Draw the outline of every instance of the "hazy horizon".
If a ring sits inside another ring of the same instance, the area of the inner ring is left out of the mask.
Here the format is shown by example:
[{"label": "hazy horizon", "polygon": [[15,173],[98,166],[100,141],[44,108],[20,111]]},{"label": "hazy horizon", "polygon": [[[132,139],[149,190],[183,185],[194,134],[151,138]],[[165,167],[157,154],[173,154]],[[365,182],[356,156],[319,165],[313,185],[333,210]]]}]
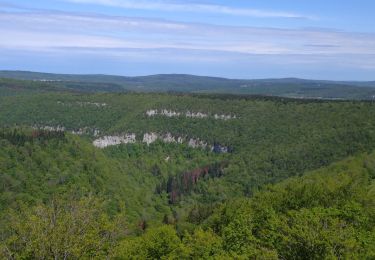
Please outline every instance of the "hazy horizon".
[{"label": "hazy horizon", "polygon": [[175,73],[164,73],[154,74],[132,75],[121,74],[99,73],[87,73],[89,74],[83,73],[68,73],[50,72],[38,71],[18,70],[14,70],[0,69],[0,72],[17,72],[49,74],[60,75],[66,75],[89,76],[96,76],[94,75],[103,76],[128,77],[143,77],[163,75],[178,75],[185,76],[202,77],[206,77],[219,78],[233,80],[277,80],[294,79],[298,80],[317,81],[334,81],[341,82],[339,81],[346,82],[375,82],[375,80],[342,80],[324,79],[306,78],[292,77],[294,76],[288,77],[281,77],[277,78],[273,77],[263,78],[238,78],[232,77],[214,76],[202,74],[203,75],[197,74]]},{"label": "hazy horizon", "polygon": [[375,80],[375,18],[372,13],[375,8],[375,3],[369,0],[361,1],[348,0],[344,2],[337,0],[328,1],[318,0],[310,3],[287,0],[252,1],[202,0],[191,1],[167,0],[154,1],[146,0],[36,0],[31,3],[25,0],[4,1],[0,0],[0,19],[2,39],[0,43],[0,70],[16,70],[71,74],[101,74],[127,76],[139,76],[161,74],[184,74],[241,79],[296,78],[323,80],[368,81]]}]

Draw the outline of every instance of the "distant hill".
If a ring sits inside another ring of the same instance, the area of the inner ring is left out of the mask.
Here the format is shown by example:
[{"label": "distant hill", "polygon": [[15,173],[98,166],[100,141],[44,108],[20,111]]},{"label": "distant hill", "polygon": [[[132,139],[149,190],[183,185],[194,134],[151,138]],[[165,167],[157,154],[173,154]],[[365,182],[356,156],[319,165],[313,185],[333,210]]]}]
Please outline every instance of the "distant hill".
[{"label": "distant hill", "polygon": [[125,91],[148,92],[174,92],[199,93],[251,94],[277,96],[297,98],[340,99],[372,99],[375,95],[375,81],[362,82],[350,81],[338,81],[310,80],[294,78],[272,79],[256,79],[250,80],[236,79],[178,74],[165,74],[131,77],[94,74],[90,75],[68,74],[57,74],[33,72],[21,71],[0,71],[0,78],[9,78],[13,79],[39,81],[45,83],[49,83],[60,88],[91,92],[121,92]]}]

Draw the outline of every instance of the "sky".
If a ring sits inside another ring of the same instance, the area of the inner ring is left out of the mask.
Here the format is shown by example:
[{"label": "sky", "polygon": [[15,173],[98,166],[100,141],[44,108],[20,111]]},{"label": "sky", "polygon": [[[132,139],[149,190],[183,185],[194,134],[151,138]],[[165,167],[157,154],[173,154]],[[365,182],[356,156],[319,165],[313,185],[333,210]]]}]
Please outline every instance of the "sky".
[{"label": "sky", "polygon": [[375,1],[370,0],[193,0],[6,0],[0,0],[0,70],[21,70],[60,73],[125,75],[129,76],[172,73],[203,75],[246,79],[295,77],[313,79],[344,80],[375,80]]}]

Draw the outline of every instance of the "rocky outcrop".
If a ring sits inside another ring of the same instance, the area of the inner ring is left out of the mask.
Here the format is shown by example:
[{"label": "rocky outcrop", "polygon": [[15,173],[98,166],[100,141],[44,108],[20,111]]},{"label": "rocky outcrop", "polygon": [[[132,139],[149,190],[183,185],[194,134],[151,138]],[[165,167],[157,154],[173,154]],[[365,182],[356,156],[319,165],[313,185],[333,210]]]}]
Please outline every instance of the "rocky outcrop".
[{"label": "rocky outcrop", "polygon": [[[181,144],[186,143],[189,147],[197,149],[208,149],[213,152],[218,153],[230,153],[234,150],[229,146],[224,146],[217,143],[211,145],[206,142],[199,139],[191,138],[187,140],[185,137],[177,136],[179,137],[173,136],[170,132],[162,135],[152,132],[143,134],[142,142],[149,145],[159,140],[165,143],[176,143]],[[135,143],[137,142],[135,134],[122,134],[124,135],[112,136],[104,136],[93,141],[93,145],[99,148],[104,148],[110,146],[124,144]]]},{"label": "rocky outcrop", "polygon": [[172,133],[167,133],[163,135],[160,135],[156,133],[145,133],[143,137],[143,142],[149,145],[150,144],[155,142],[158,140],[160,140],[164,142],[165,143],[178,143],[182,144],[184,142],[184,138],[180,137],[176,137],[171,134]]},{"label": "rocky outcrop", "polygon": [[107,103],[91,102],[77,102],[78,105],[83,106],[91,106],[102,107],[106,107],[107,105]]},{"label": "rocky outcrop", "polygon": [[104,136],[100,138],[95,140],[93,143],[93,145],[99,148],[104,148],[110,146],[122,144],[135,143],[136,141],[136,135],[134,134],[124,134],[126,135],[118,136]]},{"label": "rocky outcrop", "polygon": [[86,127],[82,128],[81,128],[69,131],[73,134],[78,135],[91,135],[95,137],[99,135],[100,133],[101,132],[97,129],[94,129]]},{"label": "rocky outcrop", "polygon": [[162,137],[163,142],[168,143],[176,143],[176,138],[174,136],[173,137],[171,133],[168,133],[163,136]]},{"label": "rocky outcrop", "polygon": [[198,119],[213,118],[217,120],[226,120],[237,119],[236,115],[235,115],[213,114],[213,115],[201,112],[195,112],[189,111],[183,112],[185,113],[165,109],[159,110],[155,109],[151,109],[146,111],[146,115],[149,117],[160,116],[173,117],[177,117],[184,116],[187,118],[196,118]]},{"label": "rocky outcrop", "polygon": [[[207,149],[215,153],[232,153],[233,151],[232,146],[225,146],[218,143],[211,145],[204,141],[197,138],[186,139],[186,137],[178,136],[174,136],[170,133],[162,134],[152,132],[146,133],[143,136],[142,142],[149,145],[159,140],[165,143],[176,143],[181,144],[186,143],[189,147],[197,149]],[[105,148],[109,146],[124,144],[137,143],[136,134],[132,133],[125,133],[125,134],[109,136],[103,136],[94,140],[93,143],[94,146],[100,148]],[[34,129],[39,130],[43,130],[53,132],[69,132],[76,135],[91,135],[97,137],[100,133],[99,129],[94,129],[86,127],[68,131],[64,126],[33,126]]]},{"label": "rocky outcrop", "polygon": [[155,142],[158,138],[158,135],[155,133],[145,133],[143,137],[143,142],[147,144],[148,145]]},{"label": "rocky outcrop", "polygon": [[66,128],[63,126],[57,125],[59,126],[33,126],[32,128],[40,130],[53,131],[58,131],[62,132],[66,131]]},{"label": "rocky outcrop", "polygon": [[188,143],[188,146],[194,148],[203,148],[203,149],[207,148],[208,144],[205,142],[198,139],[195,139],[191,138]]},{"label": "rocky outcrop", "polygon": [[181,113],[174,111],[165,109],[158,111],[160,110],[152,110],[154,109],[146,111],[146,115],[150,117],[159,115],[169,117],[177,117],[181,115]]},{"label": "rocky outcrop", "polygon": [[199,112],[195,113],[193,112],[187,111],[185,114],[186,117],[191,118],[202,118],[200,119],[207,118],[208,116],[208,114],[203,113]]},{"label": "rocky outcrop", "polygon": [[95,136],[95,137],[99,135],[100,134],[100,130],[96,129],[94,129],[93,132],[93,136]]},{"label": "rocky outcrop", "polygon": [[35,125],[31,127],[34,129],[50,131],[54,131],[69,132],[75,135],[91,135],[96,137],[97,136],[101,133],[100,132],[98,129],[94,129],[89,127],[85,127],[77,129],[69,130],[66,127],[58,125],[59,126],[41,126]]},{"label": "rocky outcrop", "polygon": [[93,102],[83,102],[79,101],[73,102],[67,102],[57,101],[57,104],[65,106],[74,106],[74,105],[83,107],[88,106],[102,107],[106,107],[108,105],[107,103]]},{"label": "rocky outcrop", "polygon": [[158,110],[148,110],[147,112],[146,110],[146,115],[149,116],[149,117],[158,115]]},{"label": "rocky outcrop", "polygon": [[179,112],[177,112],[169,110],[163,109],[165,110],[162,110],[160,114],[164,116],[171,117],[177,117],[181,115]]},{"label": "rocky outcrop", "polygon": [[214,117],[215,119],[220,120],[226,120],[224,121],[234,119],[238,118],[235,116],[237,115],[221,115],[215,114]]}]

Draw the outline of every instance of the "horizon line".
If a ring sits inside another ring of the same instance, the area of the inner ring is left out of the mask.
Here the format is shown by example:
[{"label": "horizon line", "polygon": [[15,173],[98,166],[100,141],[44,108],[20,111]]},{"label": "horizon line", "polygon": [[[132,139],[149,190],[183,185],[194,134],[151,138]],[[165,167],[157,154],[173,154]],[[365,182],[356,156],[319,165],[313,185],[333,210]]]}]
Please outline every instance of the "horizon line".
[{"label": "horizon line", "polygon": [[[203,75],[184,73],[173,73],[175,72],[167,73],[158,73],[152,74],[136,75],[132,76],[128,75],[113,74],[99,73],[69,73],[51,72],[47,72],[27,70],[18,70],[4,69],[0,69],[0,73],[7,72],[35,73],[46,74],[71,76],[100,76],[119,77],[134,78],[138,77],[165,76],[187,76],[198,77],[213,78],[229,80],[250,80],[248,81],[255,80],[288,80],[286,79],[295,80],[315,81],[338,82],[375,82],[375,80],[343,80],[325,79],[303,78],[293,76],[277,77],[243,78],[236,78],[221,76],[207,75]],[[22,80],[28,80],[26,79],[19,79]]]}]

